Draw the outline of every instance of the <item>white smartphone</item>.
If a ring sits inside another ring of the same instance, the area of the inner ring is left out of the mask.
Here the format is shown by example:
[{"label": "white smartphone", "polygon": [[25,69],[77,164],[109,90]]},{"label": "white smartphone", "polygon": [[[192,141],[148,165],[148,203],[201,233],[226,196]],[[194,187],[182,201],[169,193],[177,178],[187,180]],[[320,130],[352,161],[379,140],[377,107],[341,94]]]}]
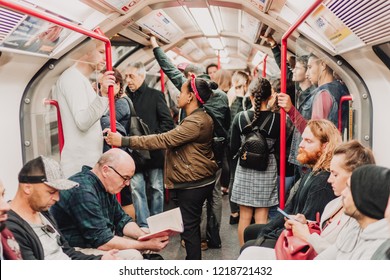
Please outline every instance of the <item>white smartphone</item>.
[{"label": "white smartphone", "polygon": [[288,219],[292,219],[295,220],[295,219],[291,217],[292,216],[288,214],[280,208],[278,207],[277,206],[277,211],[281,213],[282,215]]}]

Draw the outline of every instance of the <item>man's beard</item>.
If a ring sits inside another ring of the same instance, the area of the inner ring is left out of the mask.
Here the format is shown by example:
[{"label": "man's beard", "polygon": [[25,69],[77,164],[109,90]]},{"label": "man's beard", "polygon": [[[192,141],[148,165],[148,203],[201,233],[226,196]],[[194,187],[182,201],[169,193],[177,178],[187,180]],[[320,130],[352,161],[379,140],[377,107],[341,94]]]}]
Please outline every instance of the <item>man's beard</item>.
[{"label": "man's beard", "polygon": [[316,152],[308,152],[301,148],[299,148],[299,152],[297,158],[298,161],[304,165],[313,166],[315,165],[322,154],[321,150],[319,150]]}]

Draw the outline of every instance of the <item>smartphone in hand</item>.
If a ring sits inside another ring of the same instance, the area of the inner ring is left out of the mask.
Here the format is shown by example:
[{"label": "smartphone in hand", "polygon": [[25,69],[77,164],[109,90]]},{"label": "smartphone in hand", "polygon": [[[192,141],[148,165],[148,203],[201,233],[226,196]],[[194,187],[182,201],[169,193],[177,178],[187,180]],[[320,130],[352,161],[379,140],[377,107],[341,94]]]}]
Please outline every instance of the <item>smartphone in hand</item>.
[{"label": "smartphone in hand", "polygon": [[293,216],[286,213],[286,212],[281,209],[282,208],[277,207],[277,211],[281,213],[282,215],[288,219],[291,219],[297,221],[297,220],[292,217]]}]

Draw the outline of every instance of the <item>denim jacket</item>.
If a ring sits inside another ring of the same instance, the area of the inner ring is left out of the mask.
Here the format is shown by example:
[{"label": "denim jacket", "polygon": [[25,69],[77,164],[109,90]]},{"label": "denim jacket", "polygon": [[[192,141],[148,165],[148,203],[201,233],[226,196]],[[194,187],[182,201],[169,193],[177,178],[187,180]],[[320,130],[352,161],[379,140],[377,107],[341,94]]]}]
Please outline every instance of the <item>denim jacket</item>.
[{"label": "denim jacket", "polygon": [[[304,118],[308,120],[311,119],[313,98],[315,96],[311,93],[314,89],[313,85],[299,94],[296,99],[297,101],[297,108],[299,112]],[[302,137],[301,134],[296,127],[294,127],[291,144],[291,147],[289,156],[288,161],[296,165],[301,166],[301,163],[296,159],[298,154],[299,146],[300,142],[302,141]]]}]

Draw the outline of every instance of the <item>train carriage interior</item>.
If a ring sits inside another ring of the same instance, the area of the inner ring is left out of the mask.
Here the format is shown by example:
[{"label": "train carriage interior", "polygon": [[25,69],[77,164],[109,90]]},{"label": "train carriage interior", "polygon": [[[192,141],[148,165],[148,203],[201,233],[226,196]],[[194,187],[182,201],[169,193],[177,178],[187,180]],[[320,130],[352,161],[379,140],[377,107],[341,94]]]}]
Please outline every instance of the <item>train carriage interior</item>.
[{"label": "train carriage interior", "polygon": [[[308,8],[318,1],[310,0],[94,0],[73,0],[61,1],[39,0],[0,0],[0,113],[2,126],[0,172],[4,184],[8,186],[6,196],[11,200],[17,189],[17,174],[24,163],[40,155],[45,155],[60,160],[59,118],[53,97],[53,88],[58,78],[65,69],[80,59],[77,54],[94,40],[83,34],[16,9],[20,6],[80,29],[93,31],[98,28],[112,43],[112,66],[123,72],[129,63],[139,61],[145,64],[147,72],[146,80],[149,86],[161,89],[160,67],[155,59],[149,38],[155,36],[159,44],[174,64],[187,63],[199,64],[205,67],[212,63],[232,72],[239,70],[269,78],[280,78],[281,72],[274,58],[270,45],[264,37],[272,36],[279,45],[284,35]],[[323,0],[292,33],[287,40],[287,57],[313,54],[327,63],[346,87],[351,97],[345,100],[342,108],[347,111],[348,117],[342,125],[343,140],[355,139],[373,149],[378,165],[390,167],[390,154],[387,143],[390,133],[386,126],[386,115],[390,102],[390,2],[385,0],[361,0],[355,1]],[[223,241],[222,250],[209,250],[203,253],[205,259],[237,259],[239,252],[235,225],[229,225],[228,196],[223,196],[223,219],[222,223]],[[166,254],[165,259],[183,259],[183,248],[179,248],[179,237],[175,237]],[[98,80],[98,72],[90,77],[92,84]],[[46,40],[42,40],[42,32],[46,34]],[[172,201],[165,207],[172,208]]]}]

